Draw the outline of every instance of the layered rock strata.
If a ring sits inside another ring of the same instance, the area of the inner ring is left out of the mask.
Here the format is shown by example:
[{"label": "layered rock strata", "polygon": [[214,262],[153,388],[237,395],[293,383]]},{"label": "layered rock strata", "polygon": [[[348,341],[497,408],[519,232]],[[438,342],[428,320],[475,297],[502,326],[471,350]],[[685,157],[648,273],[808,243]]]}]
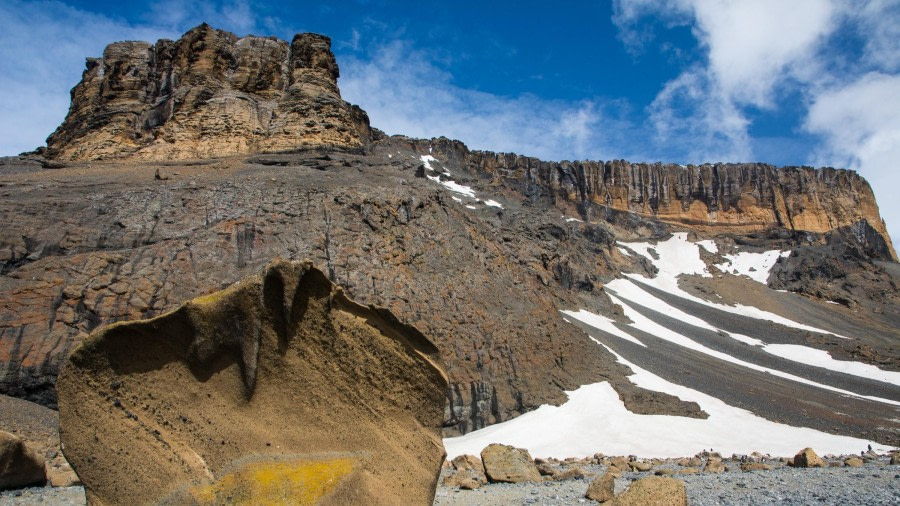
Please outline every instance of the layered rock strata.
[{"label": "layered rock strata", "polygon": [[866,180],[853,171],[833,168],[781,167],[760,163],[728,163],[681,166],[676,164],[633,163],[622,160],[605,161],[550,162],[514,154],[469,150],[461,142],[442,139],[427,141],[442,156],[464,165],[472,176],[492,181],[496,185],[514,190],[534,201],[572,207],[572,212],[583,219],[609,220],[611,211],[627,212],[648,219],[687,227],[700,231],[741,235],[773,229],[782,229],[797,232],[827,233],[842,227],[857,226],[863,221],[874,233],[877,253],[896,262],[897,257],[871,188]]},{"label": "layered rock strata", "polygon": [[297,34],[291,43],[272,38],[236,35],[202,24],[175,41],[161,39],[154,45],[144,42],[119,42],[108,45],[101,58],[89,58],[81,81],[73,88],[70,111],[62,125],[48,138],[47,156],[60,160],[90,160],[124,158],[163,160],[207,158],[249,153],[288,150],[310,145],[361,146],[368,135],[368,118],[362,110],[342,101],[337,84],[339,70],[327,37],[311,33]]},{"label": "layered rock strata", "polygon": [[283,502],[287,497],[302,504],[431,504],[444,453],[440,437],[447,380],[436,347],[419,331],[398,321],[388,310],[353,303],[319,271],[301,262],[275,261],[261,275],[183,304],[173,311],[148,320],[114,324],[100,329],[72,353],[58,381],[62,449],[84,483],[91,504],[186,503],[198,504]]}]

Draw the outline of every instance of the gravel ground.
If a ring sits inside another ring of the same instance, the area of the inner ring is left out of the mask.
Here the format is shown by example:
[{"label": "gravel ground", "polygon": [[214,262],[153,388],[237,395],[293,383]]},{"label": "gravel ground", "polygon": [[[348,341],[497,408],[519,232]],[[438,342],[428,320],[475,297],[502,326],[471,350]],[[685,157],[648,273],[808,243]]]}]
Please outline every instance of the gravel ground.
[{"label": "gravel ground", "polygon": [[[745,472],[734,470],[721,474],[700,474],[675,476],[685,482],[690,504],[698,506],[713,505],[802,505],[817,504],[840,505],[900,505],[900,466],[892,466],[884,459],[868,463],[861,468],[837,467],[818,469],[799,469],[788,467],[778,467],[774,470]],[[522,505],[562,505],[593,504],[583,496],[591,478],[537,483],[507,484],[492,484],[470,491],[438,486],[434,505],[446,506],[481,505],[489,506]],[[0,506],[8,505],[37,504],[56,506],[85,504],[83,487],[52,488],[48,486],[11,491],[0,492]],[[633,480],[654,474],[650,471],[625,473],[616,482],[616,494],[621,493]],[[586,472],[599,475],[607,471],[603,465],[582,466]],[[677,465],[667,464],[653,468],[679,469]],[[728,465],[736,469],[739,464],[725,461]]]},{"label": "gravel ground", "polygon": [[40,504],[47,506],[59,506],[82,505],[86,504],[85,496],[83,487],[77,486],[72,487],[62,487],[58,488],[48,487],[38,487],[6,491],[0,492],[0,506],[11,505]]},{"label": "gravel ground", "polygon": [[[735,469],[722,474],[703,474],[674,476],[685,482],[690,505],[804,505],[813,504],[848,505],[900,505],[900,466],[891,466],[886,459],[876,462],[871,462],[860,468],[836,467],[817,469],[802,469],[778,466],[775,470],[743,472],[738,469],[738,463],[725,462]],[[591,478],[583,480],[551,481],[540,483],[505,484],[492,484],[470,491],[442,486],[438,487],[434,505],[447,506],[480,505],[492,506],[509,505],[556,505],[595,504],[584,496]],[[621,493],[633,480],[654,474],[650,471],[642,473],[624,473],[616,482],[616,494]],[[584,471],[598,475],[605,473],[604,465],[583,466]],[[679,469],[675,465],[663,465],[653,469],[666,468]]]}]

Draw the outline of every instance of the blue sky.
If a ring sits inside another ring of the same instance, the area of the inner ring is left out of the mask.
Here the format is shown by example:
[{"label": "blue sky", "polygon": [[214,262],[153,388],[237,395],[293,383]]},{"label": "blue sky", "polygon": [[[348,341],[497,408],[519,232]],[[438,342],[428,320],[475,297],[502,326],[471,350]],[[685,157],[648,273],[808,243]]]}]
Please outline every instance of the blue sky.
[{"label": "blue sky", "polygon": [[856,169],[871,182],[893,237],[900,237],[900,201],[891,194],[900,183],[900,0],[621,0],[594,2],[485,1],[427,2],[379,1],[286,2],[237,0],[205,1],[0,1],[0,155],[13,154],[40,146],[67,113],[69,89],[78,82],[86,56],[99,56],[105,44],[117,40],[174,38],[203,21],[238,34],[274,35],[289,40],[296,32],[313,31],[331,36],[341,70],[340,87],[345,98],[367,110],[375,127],[420,138],[442,135],[462,140],[473,148],[515,152],[547,159],[614,159],[692,163],[724,161],[761,161],[781,165],[835,166]]}]

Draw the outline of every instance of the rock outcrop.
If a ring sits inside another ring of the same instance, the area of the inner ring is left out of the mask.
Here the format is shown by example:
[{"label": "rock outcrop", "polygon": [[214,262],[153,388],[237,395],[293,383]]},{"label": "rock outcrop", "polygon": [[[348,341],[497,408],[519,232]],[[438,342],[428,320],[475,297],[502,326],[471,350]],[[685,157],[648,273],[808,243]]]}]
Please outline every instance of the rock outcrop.
[{"label": "rock outcrop", "polygon": [[320,272],[306,263],[275,261],[261,275],[186,303],[175,310],[146,321],[117,323],[100,329],[73,352],[59,379],[60,433],[65,454],[82,479],[90,502],[106,504],[167,503],[278,502],[288,497],[301,503],[431,504],[444,453],[440,438],[447,381],[436,347],[416,329],[398,321],[387,309],[353,303]]},{"label": "rock outcrop", "polygon": [[290,44],[272,37],[240,36],[201,24],[176,41],[160,40],[154,45],[144,42],[119,42],[108,45],[101,58],[89,58],[80,83],[72,91],[72,104],[64,123],[48,138],[47,156],[60,160],[90,160],[130,158],[159,160],[194,159],[263,152],[288,150],[314,145],[361,147],[370,134],[366,113],[342,100],[337,85],[339,70],[327,37],[311,33],[297,34]]},{"label": "rock outcrop", "polygon": [[430,141],[439,156],[456,160],[467,167],[472,176],[490,180],[493,184],[515,190],[531,200],[571,208],[572,214],[588,220],[615,220],[614,213],[621,212],[655,221],[685,226],[698,230],[720,233],[745,234],[775,229],[803,232],[825,233],[865,221],[879,239],[871,239],[895,262],[897,257],[869,184],[854,171],[830,168],[814,169],[810,167],[778,167],[760,163],[728,163],[681,166],[676,164],[634,163],[623,160],[604,161],[550,162],[514,154],[469,150],[461,142],[442,139]]}]

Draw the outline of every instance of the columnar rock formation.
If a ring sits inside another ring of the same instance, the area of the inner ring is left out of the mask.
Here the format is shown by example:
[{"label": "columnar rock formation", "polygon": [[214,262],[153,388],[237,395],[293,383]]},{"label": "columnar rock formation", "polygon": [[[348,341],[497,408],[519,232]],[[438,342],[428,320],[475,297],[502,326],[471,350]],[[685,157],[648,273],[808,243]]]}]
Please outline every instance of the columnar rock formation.
[{"label": "columnar rock formation", "polygon": [[361,146],[368,135],[368,118],[362,110],[341,100],[337,84],[339,70],[327,37],[309,33],[296,35],[291,43],[272,38],[250,36],[242,37],[202,24],[175,41],[161,40],[154,45],[144,42],[119,42],[108,45],[101,58],[89,58],[81,82],[73,89],[70,111],[63,124],[48,139],[48,156],[63,160],[91,160],[129,157],[154,160],[205,158],[258,152],[288,150],[310,145]]},{"label": "columnar rock formation", "polygon": [[839,228],[865,222],[874,232],[872,248],[888,259],[897,260],[896,254],[869,184],[854,171],[826,168],[816,170],[809,167],[777,167],[760,163],[739,163],[692,165],[633,163],[622,160],[607,161],[551,162],[513,154],[468,150],[462,143],[442,139],[437,144],[436,152],[464,163],[473,176],[492,179],[496,184],[519,191],[533,201],[543,201],[553,204],[571,204],[582,218],[608,219],[609,210],[629,212],[645,218],[711,232],[744,234],[774,229],[802,232],[826,233]]},{"label": "columnar rock formation", "polygon": [[197,298],[168,313],[146,321],[126,322],[102,328],[73,352],[59,380],[61,441],[64,453],[84,483],[91,504],[169,503],[173,504],[280,503],[287,499],[302,504],[431,504],[444,453],[440,438],[447,381],[436,347],[416,329],[400,322],[388,310],[353,303],[319,271],[301,262],[274,261],[258,276],[242,281],[222,291]]}]

